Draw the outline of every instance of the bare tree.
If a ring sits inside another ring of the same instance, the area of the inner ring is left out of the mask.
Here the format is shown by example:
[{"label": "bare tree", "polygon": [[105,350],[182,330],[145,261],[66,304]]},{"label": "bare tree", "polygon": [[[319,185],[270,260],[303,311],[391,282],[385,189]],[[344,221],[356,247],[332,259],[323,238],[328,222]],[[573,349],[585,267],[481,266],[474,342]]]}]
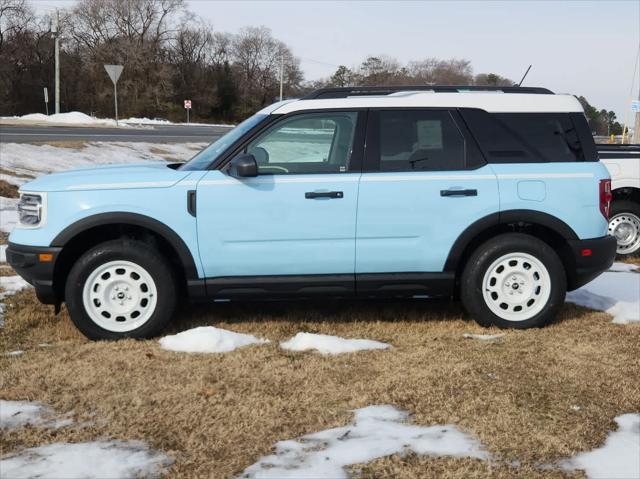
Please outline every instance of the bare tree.
[{"label": "bare tree", "polygon": [[6,37],[10,35],[15,35],[28,30],[34,26],[35,18],[33,11],[25,0],[0,0],[0,51],[2,50]]}]

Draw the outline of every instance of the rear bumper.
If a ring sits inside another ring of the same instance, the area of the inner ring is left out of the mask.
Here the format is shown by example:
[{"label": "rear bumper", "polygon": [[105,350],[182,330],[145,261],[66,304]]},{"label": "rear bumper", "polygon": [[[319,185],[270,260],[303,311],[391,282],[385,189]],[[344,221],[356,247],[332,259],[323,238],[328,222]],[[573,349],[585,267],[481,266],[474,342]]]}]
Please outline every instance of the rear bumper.
[{"label": "rear bumper", "polygon": [[573,264],[573,268],[568,268],[567,275],[567,288],[570,292],[586,284],[591,281],[612,265],[616,256],[616,250],[617,244],[615,238],[610,236],[604,237],[585,240],[572,240],[568,241],[569,251],[565,252],[570,256],[566,260]]},{"label": "rear bumper", "polygon": [[[7,261],[16,272],[29,283],[34,286],[38,299],[45,304],[55,304],[60,302],[58,298],[53,284],[55,265],[62,248],[56,247],[39,247],[22,245],[11,243],[10,242],[6,251]],[[40,261],[40,254],[48,254],[52,255],[52,261]]]}]

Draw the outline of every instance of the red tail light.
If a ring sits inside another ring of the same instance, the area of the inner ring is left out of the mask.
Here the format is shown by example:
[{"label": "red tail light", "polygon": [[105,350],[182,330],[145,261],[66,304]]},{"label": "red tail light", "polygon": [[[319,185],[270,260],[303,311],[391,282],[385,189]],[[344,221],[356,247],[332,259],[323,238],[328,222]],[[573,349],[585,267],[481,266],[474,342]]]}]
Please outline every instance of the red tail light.
[{"label": "red tail light", "polygon": [[599,195],[600,211],[608,222],[610,216],[612,196],[611,183],[611,179],[601,179],[599,185]]}]

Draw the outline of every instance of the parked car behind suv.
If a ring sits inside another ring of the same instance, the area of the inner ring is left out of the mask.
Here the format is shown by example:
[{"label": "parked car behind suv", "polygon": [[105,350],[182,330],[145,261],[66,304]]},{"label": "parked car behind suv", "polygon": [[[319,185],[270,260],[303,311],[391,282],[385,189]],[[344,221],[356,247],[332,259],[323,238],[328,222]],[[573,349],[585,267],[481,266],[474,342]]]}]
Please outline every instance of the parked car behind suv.
[{"label": "parked car behind suv", "polygon": [[158,334],[171,319],[179,296],[218,301],[264,298],[357,297],[460,298],[470,315],[482,325],[515,328],[541,327],[553,319],[563,303],[566,291],[578,288],[612,265],[617,242],[606,234],[612,187],[607,170],[599,160],[581,106],[572,95],[555,95],[541,88],[402,87],[319,90],[300,100],[277,103],[262,110],[207,147],[186,164],[149,164],[85,169],[45,176],[22,186],[19,207],[21,225],[11,234],[7,257],[13,268],[34,285],[40,301],[58,306],[64,301],[76,326],[91,339],[144,338]]}]

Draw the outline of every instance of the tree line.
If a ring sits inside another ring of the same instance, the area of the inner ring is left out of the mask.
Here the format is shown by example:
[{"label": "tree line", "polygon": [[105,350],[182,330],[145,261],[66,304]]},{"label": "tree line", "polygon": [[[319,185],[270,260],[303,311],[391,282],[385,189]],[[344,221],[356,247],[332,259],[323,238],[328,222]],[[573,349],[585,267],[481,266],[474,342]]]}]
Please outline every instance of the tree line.
[{"label": "tree line", "polygon": [[[158,117],[179,120],[184,119],[183,100],[190,99],[193,103],[192,118],[197,120],[236,122],[278,99],[281,74],[285,97],[298,97],[318,87],[365,85],[514,85],[513,80],[494,73],[475,74],[469,60],[428,58],[403,64],[391,57],[371,56],[355,67],[339,66],[329,78],[306,82],[299,63],[289,46],[274,37],[267,27],[247,27],[234,33],[215,31],[211,24],[189,11],[184,0],[79,0],[71,7],[60,11],[58,28],[60,43],[61,111],[80,111],[102,117],[113,117],[113,86],[104,69],[103,64],[121,64],[125,68],[118,83],[119,108],[121,116]],[[52,107],[54,99],[54,20],[51,13],[38,15],[29,0],[0,0],[0,116],[44,112],[43,87],[48,87]],[[597,131],[610,129],[615,118],[594,109],[586,112]]]}]

